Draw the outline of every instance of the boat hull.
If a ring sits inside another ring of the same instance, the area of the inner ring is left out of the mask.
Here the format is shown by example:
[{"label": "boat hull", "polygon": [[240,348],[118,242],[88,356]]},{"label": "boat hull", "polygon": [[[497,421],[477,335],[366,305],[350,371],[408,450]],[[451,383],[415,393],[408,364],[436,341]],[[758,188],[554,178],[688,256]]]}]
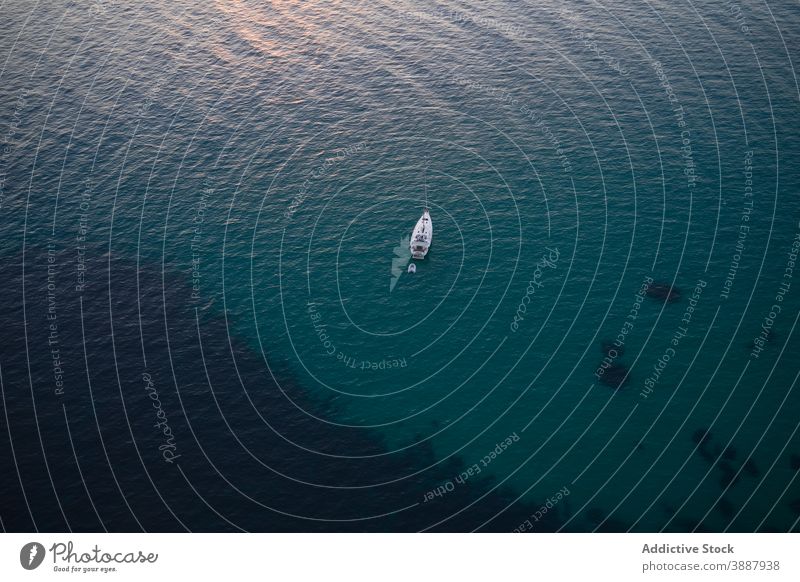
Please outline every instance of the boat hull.
[{"label": "boat hull", "polygon": [[426,208],[422,215],[419,219],[412,233],[409,246],[412,258],[417,259],[424,259],[428,252],[432,241],[433,228],[431,219],[428,211]]}]

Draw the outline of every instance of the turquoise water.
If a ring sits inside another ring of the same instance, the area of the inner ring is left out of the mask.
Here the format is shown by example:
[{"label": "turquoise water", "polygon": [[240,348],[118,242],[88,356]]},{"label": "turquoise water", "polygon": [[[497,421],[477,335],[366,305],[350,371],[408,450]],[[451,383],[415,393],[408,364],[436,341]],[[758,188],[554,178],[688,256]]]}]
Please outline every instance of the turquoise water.
[{"label": "turquoise water", "polygon": [[[162,393],[182,449],[181,476],[231,520],[185,501],[192,528],[302,529],[311,525],[248,521],[237,488],[274,509],[339,528],[337,520],[366,517],[352,501],[334,501],[325,488],[355,490],[374,516],[398,511],[398,522],[370,521],[374,529],[512,529],[565,486],[569,491],[546,530],[797,530],[797,483],[791,455],[799,454],[796,337],[800,283],[791,270],[792,243],[800,232],[797,53],[800,13],[784,1],[767,4],[581,3],[287,3],[215,2],[201,8],[190,4],[6,6],[1,25],[4,133],[3,254],[26,317],[12,339],[46,361],[26,366],[4,351],[3,374],[19,373],[20,391],[35,393],[36,412],[63,426],[66,402],[77,431],[95,439],[82,354],[66,360],[67,396],[53,392],[48,356],[33,339],[45,333],[48,243],[58,258],[59,310],[98,325],[95,359],[119,388],[107,408],[146,406],[138,375],[163,359]],[[124,413],[130,433],[111,432],[121,449],[140,441],[145,461],[122,472],[176,471],[160,460],[148,421]],[[434,246],[413,275],[406,272],[405,242],[425,205],[434,220]],[[624,353],[610,359],[629,370],[619,390],[601,381],[602,342],[624,338]],[[639,293],[646,282],[679,287],[681,300],[668,303]],[[264,444],[279,406],[286,423],[280,456]],[[256,476],[267,465],[287,479],[279,493],[259,489]],[[306,504],[293,498],[297,480],[315,491]],[[79,345],[82,338],[78,319],[61,327]],[[4,405],[24,417],[32,400]],[[18,322],[20,311],[10,299],[4,318]],[[149,529],[178,529],[176,522],[151,521]],[[239,357],[253,363],[241,369],[220,363]],[[774,334],[756,345],[766,317]],[[64,489],[82,482],[64,468]],[[119,328],[121,346],[101,340]],[[698,446],[695,434],[705,429],[714,437]],[[238,487],[225,480],[227,458]],[[299,468],[286,459],[310,454]],[[455,482],[473,464],[481,471]],[[433,503],[439,514],[418,518]]]}]

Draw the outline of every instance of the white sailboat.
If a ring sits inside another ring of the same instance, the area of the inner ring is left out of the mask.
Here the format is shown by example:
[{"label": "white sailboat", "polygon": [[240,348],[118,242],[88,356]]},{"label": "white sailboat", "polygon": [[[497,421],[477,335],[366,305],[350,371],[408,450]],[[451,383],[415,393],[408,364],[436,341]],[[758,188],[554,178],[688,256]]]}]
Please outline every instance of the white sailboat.
[{"label": "white sailboat", "polygon": [[410,250],[413,259],[424,259],[432,242],[432,236],[433,230],[429,210],[425,208],[414,229],[410,241]]}]

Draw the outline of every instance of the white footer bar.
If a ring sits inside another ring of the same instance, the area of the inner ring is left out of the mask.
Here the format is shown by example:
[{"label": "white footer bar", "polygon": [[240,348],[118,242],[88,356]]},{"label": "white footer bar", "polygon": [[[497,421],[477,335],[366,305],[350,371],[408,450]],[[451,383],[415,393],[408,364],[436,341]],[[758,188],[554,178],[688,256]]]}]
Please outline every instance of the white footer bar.
[{"label": "white footer bar", "polygon": [[613,580],[617,582],[648,580],[750,580],[767,581],[800,580],[798,536],[787,534],[337,534],[5,534],[0,537],[0,580],[179,580],[192,575],[201,580],[222,576],[225,582],[254,579],[273,580],[371,582],[450,580],[455,582],[497,580]]}]

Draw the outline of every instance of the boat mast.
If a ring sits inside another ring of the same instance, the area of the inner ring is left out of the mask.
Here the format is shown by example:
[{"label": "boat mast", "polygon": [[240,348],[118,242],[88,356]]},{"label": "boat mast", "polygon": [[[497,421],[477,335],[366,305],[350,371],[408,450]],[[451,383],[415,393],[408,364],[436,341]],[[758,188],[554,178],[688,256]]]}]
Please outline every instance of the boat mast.
[{"label": "boat mast", "polygon": [[426,163],[426,166],[424,172],[424,189],[425,201],[425,205],[424,209],[427,211],[428,210],[428,206],[427,177],[428,163]]}]

